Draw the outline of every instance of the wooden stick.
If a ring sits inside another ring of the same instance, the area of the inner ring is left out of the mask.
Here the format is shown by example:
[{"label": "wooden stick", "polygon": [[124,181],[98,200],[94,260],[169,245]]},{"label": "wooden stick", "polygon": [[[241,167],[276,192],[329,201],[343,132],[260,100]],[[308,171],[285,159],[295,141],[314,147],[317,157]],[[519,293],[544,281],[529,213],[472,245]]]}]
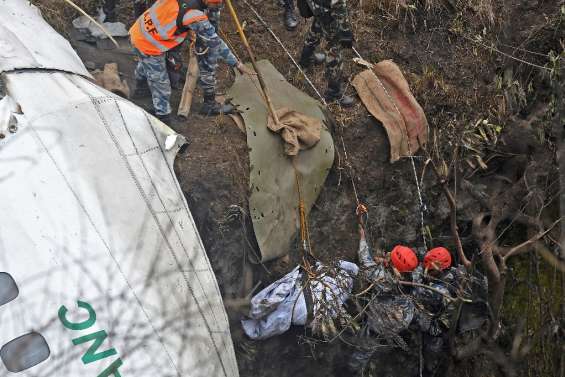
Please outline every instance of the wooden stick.
[{"label": "wooden stick", "polygon": [[231,0],[227,0],[226,2],[241,39],[250,57],[252,65],[257,74],[258,78],[267,106],[272,117],[276,124],[278,124],[279,120],[275,110],[274,106],[268,93],[268,90],[262,75],[257,65],[256,58],[246,37],[237,15],[233,6]]},{"label": "wooden stick", "polygon": [[177,113],[179,116],[188,117],[189,113],[190,113],[194,90],[195,90],[199,74],[199,69],[196,55],[192,48],[189,48],[189,60],[185,83],[183,89],[181,98],[179,106]]}]

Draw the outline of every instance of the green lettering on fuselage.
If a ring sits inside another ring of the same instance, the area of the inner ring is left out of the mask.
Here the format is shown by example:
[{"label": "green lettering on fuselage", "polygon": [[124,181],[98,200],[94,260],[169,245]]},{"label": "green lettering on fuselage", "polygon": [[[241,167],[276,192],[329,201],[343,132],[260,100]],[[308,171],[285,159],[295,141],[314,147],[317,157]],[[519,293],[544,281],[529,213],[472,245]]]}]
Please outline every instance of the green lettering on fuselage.
[{"label": "green lettering on fuselage", "polygon": [[118,370],[118,369],[123,363],[121,359],[122,358],[115,360],[112,364],[96,377],[108,377],[110,376],[121,377],[121,375]]},{"label": "green lettering on fuselage", "polygon": [[[93,341],[81,359],[84,365],[105,359],[118,354],[114,347],[101,352],[97,352],[108,337],[106,330],[100,330],[86,335],[75,338],[71,342],[76,346]],[[88,319],[81,322],[72,322],[67,318],[68,310],[64,305],[59,308],[58,315],[60,320],[64,327],[70,330],[77,331],[85,330],[93,326],[96,321],[96,313],[90,304],[82,301],[77,301],[77,306],[82,309],[88,311]],[[100,373],[97,377],[107,377],[111,376],[118,377],[122,377],[118,369],[123,365],[122,359],[118,358],[109,366]]]},{"label": "green lettering on fuselage", "polygon": [[88,364],[102,359],[111,356],[116,355],[117,351],[113,348],[99,353],[96,353],[104,341],[108,336],[105,330],[100,330],[100,331],[77,338],[73,339],[72,341],[74,345],[78,345],[94,340],[93,344],[89,348],[86,353],[82,356],[82,360],[84,364]]},{"label": "green lettering on fuselage", "polygon": [[58,317],[65,327],[71,330],[84,330],[92,326],[96,321],[96,314],[92,306],[85,302],[77,301],[78,308],[82,308],[87,310],[89,315],[88,319],[82,322],[76,323],[69,321],[66,317],[68,310],[64,305],[60,307],[58,313]]}]

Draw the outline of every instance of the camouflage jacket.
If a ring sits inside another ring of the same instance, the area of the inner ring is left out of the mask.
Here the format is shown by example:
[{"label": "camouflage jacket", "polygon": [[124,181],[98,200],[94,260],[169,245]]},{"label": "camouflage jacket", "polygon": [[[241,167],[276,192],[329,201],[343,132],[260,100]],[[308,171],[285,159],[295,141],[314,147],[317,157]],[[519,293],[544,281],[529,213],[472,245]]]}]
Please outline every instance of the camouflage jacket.
[{"label": "camouflage jacket", "polygon": [[206,58],[211,64],[215,64],[220,59],[224,60],[229,66],[235,66],[238,62],[237,58],[222,39],[218,35],[215,28],[209,20],[203,20],[192,24],[188,27],[196,34],[196,48],[198,54],[206,54]]}]

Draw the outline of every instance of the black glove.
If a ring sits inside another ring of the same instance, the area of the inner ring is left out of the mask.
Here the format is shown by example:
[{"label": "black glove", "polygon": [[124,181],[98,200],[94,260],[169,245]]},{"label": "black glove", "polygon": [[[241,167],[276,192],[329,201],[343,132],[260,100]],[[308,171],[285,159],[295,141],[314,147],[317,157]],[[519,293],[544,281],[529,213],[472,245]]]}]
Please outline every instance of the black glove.
[{"label": "black glove", "polygon": [[354,38],[353,34],[351,30],[340,30],[338,33],[338,40],[342,47],[350,49],[354,48],[353,47]]}]

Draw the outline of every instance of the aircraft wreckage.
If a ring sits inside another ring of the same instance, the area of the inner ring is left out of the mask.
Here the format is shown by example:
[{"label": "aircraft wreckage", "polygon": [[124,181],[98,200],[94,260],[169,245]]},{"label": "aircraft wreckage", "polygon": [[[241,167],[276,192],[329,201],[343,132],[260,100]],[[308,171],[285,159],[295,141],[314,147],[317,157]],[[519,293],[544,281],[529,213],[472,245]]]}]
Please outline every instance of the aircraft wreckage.
[{"label": "aircraft wreckage", "polygon": [[185,141],[182,137],[135,105],[95,85],[85,67],[68,43],[44,21],[38,9],[25,0],[0,0],[0,70],[3,87],[0,103],[0,267],[0,376],[121,376],[239,376],[226,314],[217,284],[192,217],[172,168],[173,159]]}]

